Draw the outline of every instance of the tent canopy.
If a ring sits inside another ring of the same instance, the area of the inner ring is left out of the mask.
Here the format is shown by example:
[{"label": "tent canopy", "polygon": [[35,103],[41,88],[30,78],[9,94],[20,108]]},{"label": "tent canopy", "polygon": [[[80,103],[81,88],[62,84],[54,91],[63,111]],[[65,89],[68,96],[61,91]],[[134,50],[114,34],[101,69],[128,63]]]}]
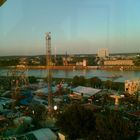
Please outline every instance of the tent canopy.
[{"label": "tent canopy", "polygon": [[79,86],[71,90],[74,92],[74,93],[79,95],[83,95],[83,97],[89,97],[94,95],[101,91],[101,89],[97,89],[89,87]]}]

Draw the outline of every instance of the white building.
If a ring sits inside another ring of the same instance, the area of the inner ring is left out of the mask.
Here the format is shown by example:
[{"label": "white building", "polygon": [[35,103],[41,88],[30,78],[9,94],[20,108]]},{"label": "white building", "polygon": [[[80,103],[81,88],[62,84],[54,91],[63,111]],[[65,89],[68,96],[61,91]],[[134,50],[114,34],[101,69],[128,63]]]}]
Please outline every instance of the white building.
[{"label": "white building", "polygon": [[104,65],[114,66],[115,64],[115,66],[120,65],[118,66],[122,65],[121,66],[127,65],[125,66],[133,66],[134,64],[132,59],[125,59],[121,60],[123,59],[119,59],[117,60],[106,60],[104,61]]},{"label": "white building", "polygon": [[86,67],[87,65],[87,60],[85,59],[83,59],[83,67]]},{"label": "white building", "polygon": [[86,67],[87,65],[87,60],[85,59],[83,59],[83,61],[76,62],[76,66],[81,66]]},{"label": "white building", "polygon": [[99,50],[98,48],[97,56],[101,58],[104,58],[109,56],[109,53],[107,48],[100,48]]},{"label": "white building", "polygon": [[86,97],[90,97],[100,92],[101,90],[102,89],[97,89],[89,87],[79,86],[77,87],[73,89],[72,88],[73,94],[74,94],[81,97],[81,96]]},{"label": "white building", "polygon": [[29,132],[25,134],[19,135],[21,136],[12,137],[11,140],[12,138],[17,140],[18,139],[31,140],[31,139],[36,140],[57,140],[57,136],[56,135],[51,129],[47,128],[43,128]]}]

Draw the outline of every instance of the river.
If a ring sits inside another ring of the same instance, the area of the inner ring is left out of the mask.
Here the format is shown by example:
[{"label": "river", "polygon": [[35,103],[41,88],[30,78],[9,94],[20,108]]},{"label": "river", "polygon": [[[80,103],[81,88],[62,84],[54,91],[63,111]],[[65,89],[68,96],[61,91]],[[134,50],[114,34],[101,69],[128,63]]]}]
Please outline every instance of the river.
[{"label": "river", "polygon": [[[98,70],[85,69],[81,70],[52,70],[52,76],[56,78],[72,78],[77,75],[78,76],[84,76],[85,78],[89,78],[97,76],[98,77],[103,80],[109,80],[107,79],[112,80],[118,82],[124,82],[125,80],[134,79],[140,78],[140,71],[114,71]],[[29,76],[41,77],[45,77],[47,75],[47,71],[45,70],[29,70],[28,73]],[[6,76],[8,71],[10,70],[8,69],[0,69],[0,76]],[[110,78],[114,76],[119,76],[116,78]]]}]

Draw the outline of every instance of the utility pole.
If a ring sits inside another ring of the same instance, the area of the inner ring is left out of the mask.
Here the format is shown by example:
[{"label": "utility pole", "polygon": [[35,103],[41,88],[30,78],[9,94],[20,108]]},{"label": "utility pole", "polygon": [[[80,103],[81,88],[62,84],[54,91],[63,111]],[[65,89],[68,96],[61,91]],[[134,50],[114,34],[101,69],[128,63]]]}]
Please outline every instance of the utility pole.
[{"label": "utility pole", "polygon": [[51,68],[52,64],[51,55],[51,33],[49,32],[47,33],[46,34],[46,69],[48,73],[47,74],[48,89],[48,113],[50,117],[52,114],[53,109],[52,96],[52,79]]}]

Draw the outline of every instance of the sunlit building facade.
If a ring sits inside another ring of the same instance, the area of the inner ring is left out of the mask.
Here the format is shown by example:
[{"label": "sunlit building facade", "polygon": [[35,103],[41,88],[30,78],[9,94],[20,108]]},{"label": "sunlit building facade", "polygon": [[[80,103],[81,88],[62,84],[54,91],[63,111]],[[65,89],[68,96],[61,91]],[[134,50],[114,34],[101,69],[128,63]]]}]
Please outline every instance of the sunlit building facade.
[{"label": "sunlit building facade", "polygon": [[129,59],[130,60],[126,60],[122,59],[124,60],[120,59],[122,60],[106,60],[104,61],[104,65],[113,66],[111,65],[115,66],[113,65],[118,65],[121,66],[119,65],[124,66],[133,66],[134,65],[133,60]]},{"label": "sunlit building facade", "polygon": [[109,53],[107,48],[100,48],[99,50],[98,48],[97,56],[101,58],[104,58],[109,57]]},{"label": "sunlit building facade", "polygon": [[126,80],[125,83],[125,92],[126,92],[132,95],[136,93],[136,92],[140,90],[140,79],[136,80]]}]

